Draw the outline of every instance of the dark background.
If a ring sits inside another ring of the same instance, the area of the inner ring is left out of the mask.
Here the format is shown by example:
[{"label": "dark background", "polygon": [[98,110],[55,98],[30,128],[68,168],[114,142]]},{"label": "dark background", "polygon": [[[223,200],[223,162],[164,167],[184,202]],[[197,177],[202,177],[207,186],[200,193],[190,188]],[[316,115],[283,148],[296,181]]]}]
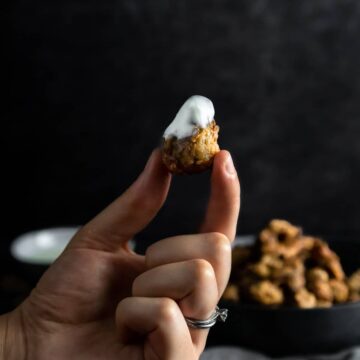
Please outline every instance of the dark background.
[{"label": "dark background", "polygon": [[[2,3],[2,48],[1,87],[4,94],[1,109],[1,131],[5,148],[2,166],[3,192],[1,201],[3,210],[1,243],[2,265],[10,261],[7,249],[11,240],[22,232],[34,229],[62,225],[83,224],[125,189],[141,170],[152,148],[158,145],[163,131],[187,97],[193,94],[205,95],[214,101],[217,121],[221,128],[220,145],[233,153],[242,183],[242,211],[238,229],[240,233],[256,233],[270,218],[283,217],[302,225],[309,233],[356,238],[360,235],[360,188],[360,143],[358,139],[360,127],[360,3],[355,0],[312,0],[306,1],[270,0],[171,0],[81,1],[72,0],[36,1],[13,0]],[[138,237],[144,245],[165,236],[194,231],[201,220],[208,195],[208,174],[176,178],[165,206],[154,223]]]}]

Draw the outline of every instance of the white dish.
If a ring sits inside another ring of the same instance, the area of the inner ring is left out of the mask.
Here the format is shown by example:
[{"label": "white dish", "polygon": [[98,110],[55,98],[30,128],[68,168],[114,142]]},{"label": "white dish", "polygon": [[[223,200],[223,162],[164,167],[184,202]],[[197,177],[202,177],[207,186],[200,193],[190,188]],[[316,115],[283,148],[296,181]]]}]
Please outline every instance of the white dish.
[{"label": "white dish", "polygon": [[42,265],[48,265],[54,262],[54,261],[62,252],[70,240],[78,230],[80,227],[60,227],[58,228],[52,228],[29,232],[19,236],[12,242],[10,250],[13,257],[19,261],[31,264]]},{"label": "white dish", "polygon": [[244,235],[237,235],[233,243],[233,247],[240,246],[247,246],[252,245],[254,244],[256,239],[256,235],[248,234]]}]

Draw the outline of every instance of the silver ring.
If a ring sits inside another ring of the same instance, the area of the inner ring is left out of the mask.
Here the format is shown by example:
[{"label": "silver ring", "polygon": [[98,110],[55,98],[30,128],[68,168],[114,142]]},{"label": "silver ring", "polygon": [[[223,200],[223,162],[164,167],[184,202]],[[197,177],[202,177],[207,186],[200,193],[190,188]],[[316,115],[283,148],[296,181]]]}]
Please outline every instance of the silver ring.
[{"label": "silver ring", "polygon": [[189,327],[193,328],[202,329],[210,328],[215,325],[217,321],[225,322],[227,318],[228,314],[228,309],[220,309],[217,305],[214,312],[208,319],[205,320],[201,320],[190,318],[185,317],[185,320]]}]

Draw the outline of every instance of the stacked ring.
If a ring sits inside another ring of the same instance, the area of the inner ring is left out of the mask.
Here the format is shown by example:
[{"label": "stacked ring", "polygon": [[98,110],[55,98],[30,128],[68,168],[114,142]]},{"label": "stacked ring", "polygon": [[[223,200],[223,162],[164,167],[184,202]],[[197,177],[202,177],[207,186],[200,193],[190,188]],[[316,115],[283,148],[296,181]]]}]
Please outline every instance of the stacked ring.
[{"label": "stacked ring", "polygon": [[220,309],[217,305],[216,308],[214,312],[209,318],[205,320],[201,320],[190,318],[185,317],[186,322],[190,328],[203,329],[210,328],[215,325],[217,321],[225,322],[227,318],[228,314],[228,309]]}]

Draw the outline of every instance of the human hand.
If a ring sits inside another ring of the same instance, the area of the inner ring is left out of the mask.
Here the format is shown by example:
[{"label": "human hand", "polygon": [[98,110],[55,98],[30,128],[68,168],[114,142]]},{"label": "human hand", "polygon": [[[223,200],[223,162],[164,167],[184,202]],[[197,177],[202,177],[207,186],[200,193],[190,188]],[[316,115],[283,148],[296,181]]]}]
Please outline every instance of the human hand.
[{"label": "human hand", "polygon": [[190,359],[197,359],[205,346],[208,330],[189,329],[183,316],[200,319],[207,318],[213,311],[228,281],[231,263],[231,242],[235,235],[239,206],[239,185],[229,152],[222,151],[216,156],[212,172],[212,190],[204,223],[199,234],[171,237],[150,245],[144,257],[129,250],[128,241],[151,221],[165,201],[170,184],[171,177],[162,164],[159,152],[155,151],[150,158],[142,174],[128,190],[78,232],[63,253],[43,276],[29,297],[17,309],[3,317],[2,321],[7,330],[3,351],[7,359],[88,359]]}]

